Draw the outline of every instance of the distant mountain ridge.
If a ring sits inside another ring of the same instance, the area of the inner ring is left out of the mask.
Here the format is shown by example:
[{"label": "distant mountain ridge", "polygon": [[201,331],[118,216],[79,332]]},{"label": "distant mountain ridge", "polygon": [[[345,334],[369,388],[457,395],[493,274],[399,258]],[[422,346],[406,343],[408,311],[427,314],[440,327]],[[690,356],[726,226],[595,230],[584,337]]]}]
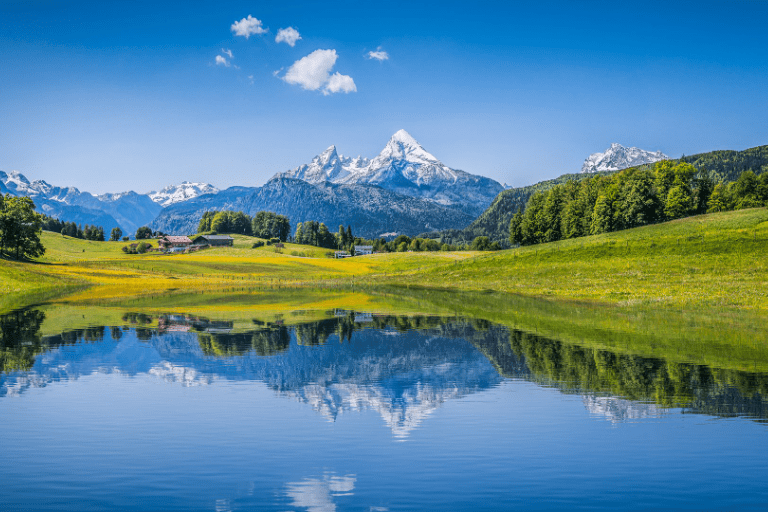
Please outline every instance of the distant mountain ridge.
[{"label": "distant mountain ridge", "polygon": [[191,183],[187,181],[183,181],[180,185],[171,185],[164,188],[159,191],[153,191],[147,194],[153,201],[164,207],[191,199],[205,194],[218,193],[219,189],[207,183]]},{"label": "distant mountain ridge", "polygon": [[660,151],[652,152],[633,147],[628,148],[616,143],[612,143],[610,147],[606,151],[594,153],[587,157],[582,166],[581,173],[588,173],[614,171],[649,163],[653,163],[670,158]]},{"label": "distant mountain ridge", "polygon": [[165,208],[151,225],[154,229],[176,234],[187,234],[196,232],[200,218],[208,210],[233,210],[252,215],[262,210],[271,211],[289,217],[292,231],[296,228],[297,223],[312,220],[323,222],[333,231],[341,224],[350,225],[357,236],[372,238],[391,233],[414,235],[423,231],[468,225],[474,217],[457,207],[444,206],[428,200],[406,196],[374,185],[356,184],[337,184],[326,181],[314,184],[302,180],[279,176],[272,179],[261,187],[232,187],[215,194],[208,194]]},{"label": "distant mountain ridge", "polygon": [[132,191],[97,195],[81,191],[74,187],[64,187],[54,186],[42,180],[31,181],[18,171],[4,172],[0,170],[0,193],[9,193],[16,196],[27,196],[33,199],[39,212],[64,221],[102,226],[108,232],[114,227],[120,227],[125,234],[133,234],[138,227],[150,224],[157,216],[166,204],[173,204],[205,193],[218,192],[218,189],[207,184],[184,182],[180,185],[167,187],[158,192],[147,194],[140,194]]},{"label": "distant mountain ridge", "polygon": [[473,217],[484,210],[504,187],[495,180],[450,168],[428,152],[405,130],[399,130],[390,139],[379,155],[372,159],[362,157],[350,158],[339,154],[334,144],[308,163],[274,176],[298,179],[314,184],[327,182],[346,185],[375,185],[400,194],[424,199],[448,206],[461,206]]}]

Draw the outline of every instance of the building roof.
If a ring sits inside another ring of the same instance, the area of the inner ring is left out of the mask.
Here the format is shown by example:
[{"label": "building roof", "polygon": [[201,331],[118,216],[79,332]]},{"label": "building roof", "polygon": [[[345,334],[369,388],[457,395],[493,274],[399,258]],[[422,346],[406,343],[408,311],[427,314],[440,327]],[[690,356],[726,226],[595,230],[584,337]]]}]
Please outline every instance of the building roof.
[{"label": "building roof", "polygon": [[231,237],[226,235],[199,235],[194,238],[194,242],[195,241],[202,239],[209,241],[220,240],[226,241],[233,240],[235,239]]},{"label": "building roof", "polygon": [[162,238],[162,239],[166,240],[171,243],[192,243],[191,239],[186,236],[166,236]]},{"label": "building roof", "polygon": [[372,250],[374,246],[370,245],[355,245],[355,249],[359,249],[366,250],[364,249]]}]

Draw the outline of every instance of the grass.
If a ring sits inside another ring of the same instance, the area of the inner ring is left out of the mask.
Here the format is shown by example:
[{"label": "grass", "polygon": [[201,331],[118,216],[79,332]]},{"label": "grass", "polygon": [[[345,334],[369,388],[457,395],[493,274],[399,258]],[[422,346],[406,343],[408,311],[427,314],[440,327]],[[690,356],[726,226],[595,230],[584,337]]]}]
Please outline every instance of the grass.
[{"label": "grass", "polygon": [[768,247],[768,210],[762,208],[700,216],[636,229],[492,253],[458,252],[376,254],[340,260],[324,257],[327,250],[287,243],[280,253],[270,246],[251,248],[257,238],[235,235],[234,247],[209,249],[189,254],[161,254],[129,255],[122,253],[123,242],[94,242],[79,240],[52,233],[42,234],[47,254],[36,263],[0,261],[0,311],[31,303],[50,301],[72,304],[97,304],[107,300],[117,301],[134,297],[201,292],[214,292],[233,288],[253,290],[307,286],[336,288],[361,285],[373,289],[384,286],[436,290],[493,291],[560,301],[606,305],[622,308],[691,308],[729,312],[756,311],[763,315],[768,311],[768,263],[764,256]]},{"label": "grass", "polygon": [[491,290],[536,297],[620,306],[651,306],[665,308],[711,308],[768,310],[768,261],[765,257],[768,246],[768,210],[762,208],[700,216],[625,231],[485,254],[465,260],[371,279],[370,283],[456,290]]}]

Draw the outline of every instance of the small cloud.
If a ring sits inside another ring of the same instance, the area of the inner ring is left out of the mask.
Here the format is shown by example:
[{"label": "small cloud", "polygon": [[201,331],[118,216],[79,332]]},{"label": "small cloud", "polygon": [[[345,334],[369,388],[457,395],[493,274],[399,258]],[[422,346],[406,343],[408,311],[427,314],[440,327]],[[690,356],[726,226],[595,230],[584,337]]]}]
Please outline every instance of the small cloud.
[{"label": "small cloud", "polygon": [[366,57],[369,59],[374,59],[380,61],[388,60],[390,55],[385,51],[381,50],[381,47],[378,47],[376,51],[369,51]]},{"label": "small cloud", "polygon": [[288,83],[301,86],[304,90],[317,90],[323,88],[324,95],[340,92],[356,92],[356,87],[351,77],[337,73],[331,77],[330,73],[338,57],[336,50],[323,50],[319,49],[295,62],[281,79]]},{"label": "small cloud", "polygon": [[255,84],[254,83],[254,77],[253,75],[249,75],[248,78],[251,85]]},{"label": "small cloud", "polygon": [[230,59],[234,59],[233,54],[231,50],[222,48],[221,51],[224,55],[227,55]]},{"label": "small cloud", "polygon": [[356,86],[353,80],[350,76],[340,74],[337,72],[331,76],[323,90],[323,94],[327,95],[340,92],[348,93],[357,91]]},{"label": "small cloud", "polygon": [[225,67],[229,67],[230,65],[229,61],[224,57],[220,55],[217,55],[215,59],[215,64],[218,65],[222,65]]},{"label": "small cloud", "polygon": [[248,17],[235,22],[231,26],[231,31],[236,35],[245,37],[247,40],[251,35],[258,34],[263,34],[267,32],[267,29],[263,28],[262,21],[255,18],[249,14]]},{"label": "small cloud", "polygon": [[298,40],[302,39],[298,31],[292,27],[287,28],[281,29],[280,28],[275,39],[276,43],[285,42],[293,48]]}]

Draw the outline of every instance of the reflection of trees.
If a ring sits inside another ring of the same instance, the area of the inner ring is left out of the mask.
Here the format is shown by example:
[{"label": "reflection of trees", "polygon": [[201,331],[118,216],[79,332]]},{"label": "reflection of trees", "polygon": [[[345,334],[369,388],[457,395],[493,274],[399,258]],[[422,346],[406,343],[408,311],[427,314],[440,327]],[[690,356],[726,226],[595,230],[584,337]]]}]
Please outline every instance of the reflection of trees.
[{"label": "reflection of trees", "polygon": [[102,326],[97,326],[67,331],[55,336],[42,338],[39,334],[40,327],[45,317],[44,311],[31,310],[19,310],[0,316],[0,370],[5,372],[17,370],[28,371],[34,364],[35,356],[58,346],[74,344],[80,342],[99,342],[103,340],[106,328]]},{"label": "reflection of trees", "polygon": [[45,316],[43,312],[38,310],[19,310],[0,316],[0,371],[27,370],[34,364],[34,356],[44,350],[38,333]]},{"label": "reflection of trees", "polygon": [[276,328],[248,333],[230,334],[198,333],[198,341],[202,350],[205,355],[224,357],[231,356],[240,356],[252,351],[261,356],[271,356],[286,351],[290,344],[290,336],[286,327],[277,327]]},{"label": "reflection of trees", "polygon": [[511,331],[510,344],[515,354],[524,358],[533,380],[551,383],[580,392],[588,391],[605,392],[635,400],[649,400],[664,406],[689,406],[701,412],[729,415],[756,412],[764,416],[765,407],[763,398],[768,392],[768,375],[711,368],[704,366],[615,353],[568,344],[520,331]]}]

